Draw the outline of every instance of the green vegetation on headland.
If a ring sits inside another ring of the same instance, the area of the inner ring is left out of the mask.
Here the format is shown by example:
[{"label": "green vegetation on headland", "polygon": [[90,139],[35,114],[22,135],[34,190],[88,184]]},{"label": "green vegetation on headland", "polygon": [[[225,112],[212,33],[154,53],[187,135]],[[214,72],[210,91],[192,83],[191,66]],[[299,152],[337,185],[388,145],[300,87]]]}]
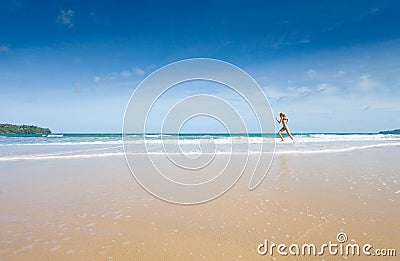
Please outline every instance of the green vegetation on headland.
[{"label": "green vegetation on headland", "polygon": [[47,134],[51,134],[51,132],[49,128],[42,128],[37,126],[31,125],[22,125],[4,124],[0,124],[0,134]]},{"label": "green vegetation on headland", "polygon": [[379,134],[400,134],[400,129],[395,129],[397,130],[392,130],[380,131]]}]

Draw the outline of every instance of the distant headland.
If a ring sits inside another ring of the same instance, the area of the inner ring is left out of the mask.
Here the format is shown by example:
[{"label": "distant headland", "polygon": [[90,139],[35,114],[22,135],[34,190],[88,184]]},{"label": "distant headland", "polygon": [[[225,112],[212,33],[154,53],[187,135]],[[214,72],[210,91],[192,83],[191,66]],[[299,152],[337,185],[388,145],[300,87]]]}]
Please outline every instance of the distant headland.
[{"label": "distant headland", "polygon": [[48,128],[44,128],[32,125],[22,125],[4,124],[0,124],[0,134],[44,134],[46,135],[51,134],[51,130]]},{"label": "distant headland", "polygon": [[394,129],[396,130],[392,130],[380,131],[379,134],[400,134],[400,129]]}]

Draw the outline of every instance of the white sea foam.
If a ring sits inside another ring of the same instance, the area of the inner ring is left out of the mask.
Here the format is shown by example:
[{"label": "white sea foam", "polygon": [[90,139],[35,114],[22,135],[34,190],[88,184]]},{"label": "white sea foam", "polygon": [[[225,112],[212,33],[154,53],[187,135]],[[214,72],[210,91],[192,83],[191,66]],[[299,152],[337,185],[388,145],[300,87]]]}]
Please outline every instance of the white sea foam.
[{"label": "white sea foam", "polygon": [[343,141],[393,141],[395,140],[400,141],[400,135],[384,134],[329,134],[310,134],[308,135],[298,135],[298,139],[299,139],[304,142],[322,142]]},{"label": "white sea foam", "polygon": [[60,138],[65,136],[62,134],[50,134],[45,137],[52,138]]},{"label": "white sea foam", "polygon": [[71,159],[79,159],[92,158],[107,157],[122,156],[125,154],[122,152],[114,153],[108,153],[90,154],[86,154],[66,155],[50,155],[44,156],[38,155],[26,156],[6,157],[2,157],[1,156],[0,161],[9,161],[30,160],[50,160]]},{"label": "white sea foam", "polygon": [[303,154],[336,153],[384,147],[400,147],[400,135],[368,134],[302,134],[295,135],[295,144],[288,137],[282,143],[271,135],[265,136],[225,135],[183,135],[147,134],[145,135],[135,135],[127,136],[123,142],[120,136],[105,137],[89,136],[75,137],[65,136],[48,139],[44,137],[14,137],[0,136],[0,161],[35,160],[47,160],[70,159],[124,156],[123,144],[129,153],[138,154],[165,155],[166,151],[170,154],[198,155],[202,153],[207,154],[213,153],[220,154],[259,154],[262,148],[268,148],[263,152],[273,153],[275,144],[275,154]]},{"label": "white sea foam", "polygon": [[35,143],[10,143],[0,144],[0,148],[2,146],[66,146],[93,145],[114,145],[123,144],[122,140],[114,140],[112,141],[83,141],[79,142],[75,141],[74,142],[70,141],[51,142]]},{"label": "white sea foam", "polygon": [[[393,142],[389,143],[380,143],[364,145],[331,148],[302,146],[297,144],[278,144],[274,151],[264,152],[262,153],[289,154],[310,154],[333,153],[338,153],[375,148],[388,147],[400,147],[400,142]],[[126,155],[124,151],[121,150],[113,152],[99,152],[101,149],[89,150],[83,150],[74,154],[61,153],[51,154],[21,155],[14,156],[0,157],[0,161],[40,160],[53,160],[76,159],[83,159],[107,157],[118,157]],[[230,152],[232,151],[216,151],[215,154],[222,155],[228,155],[232,154],[241,155],[241,154],[245,155],[249,154],[252,155],[261,153],[258,149],[252,149],[254,150]],[[137,151],[139,152],[125,152],[129,155],[166,155],[166,152],[162,151],[153,151],[143,152]],[[198,155],[199,151],[194,151],[192,152],[185,152],[185,155]],[[179,155],[183,152],[168,152],[169,155]],[[213,154],[213,152],[202,153],[205,154]],[[89,152],[87,153],[81,153],[83,152]],[[106,149],[108,148],[101,148]]]},{"label": "white sea foam", "polygon": [[309,154],[330,153],[334,153],[347,152],[351,151],[368,149],[372,148],[389,147],[400,147],[400,142],[395,142],[393,143],[383,143],[367,145],[354,146],[341,148],[324,149],[304,150],[284,150],[280,151],[276,149],[275,154]]}]

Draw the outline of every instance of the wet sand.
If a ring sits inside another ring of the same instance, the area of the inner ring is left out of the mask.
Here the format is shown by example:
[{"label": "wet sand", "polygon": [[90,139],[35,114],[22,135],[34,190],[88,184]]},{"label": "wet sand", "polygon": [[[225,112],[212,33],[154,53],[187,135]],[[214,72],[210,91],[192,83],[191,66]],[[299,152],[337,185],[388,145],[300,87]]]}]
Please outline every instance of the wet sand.
[{"label": "wet sand", "polygon": [[[175,205],[156,199],[141,188],[132,177],[123,157],[112,157],[85,159],[13,161],[0,163],[0,260],[232,260],[310,260],[309,256],[282,257],[278,254],[261,256],[257,252],[257,246],[265,240],[279,244],[306,243],[322,244],[331,241],[336,242],[336,235],[340,232],[347,233],[348,242],[363,244],[368,243],[377,248],[396,248],[399,257],[400,245],[400,152],[398,147],[378,148],[339,153],[292,155],[276,155],[269,174],[260,186],[252,192],[247,189],[249,177],[247,172],[234,187],[222,196],[208,203],[192,206]],[[344,257],[327,255],[313,258],[317,260],[342,260]]]}]

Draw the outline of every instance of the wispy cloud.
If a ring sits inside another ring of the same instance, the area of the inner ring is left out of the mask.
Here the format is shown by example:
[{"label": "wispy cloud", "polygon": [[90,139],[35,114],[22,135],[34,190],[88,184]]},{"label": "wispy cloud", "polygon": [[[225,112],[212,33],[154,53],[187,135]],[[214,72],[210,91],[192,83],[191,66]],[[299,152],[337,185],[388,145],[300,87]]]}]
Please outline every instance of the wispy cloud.
[{"label": "wispy cloud", "polygon": [[277,37],[269,36],[267,36],[264,40],[264,46],[269,47],[276,49],[286,46],[290,46],[307,44],[311,42],[308,38],[309,37],[305,37],[299,38],[300,37],[295,37],[292,35],[283,34]]},{"label": "wispy cloud", "polygon": [[138,67],[135,67],[130,70],[126,70],[122,71],[118,74],[118,77],[121,78],[126,79],[134,75],[141,76],[145,74],[145,71],[142,69]]},{"label": "wispy cloud", "polygon": [[101,82],[102,78],[99,76],[94,76],[93,78],[93,82],[96,83],[97,83]]},{"label": "wispy cloud", "polygon": [[142,76],[142,74],[143,76],[145,72],[143,72],[145,71],[137,67],[133,69],[134,74]]},{"label": "wispy cloud", "polygon": [[129,78],[132,74],[132,72],[127,70],[122,71],[120,72],[120,76],[125,79]]},{"label": "wispy cloud", "polygon": [[0,54],[5,53],[9,53],[10,51],[10,47],[7,45],[0,45]]},{"label": "wispy cloud", "polygon": [[265,92],[267,97],[278,101],[287,96],[288,94],[288,93],[284,91],[279,88],[275,88],[271,86],[266,86],[262,88],[264,92]]},{"label": "wispy cloud", "polygon": [[320,83],[322,84],[318,84],[318,87],[317,85],[316,90],[318,93],[331,94],[336,90],[336,88],[330,84],[326,83]]},{"label": "wispy cloud", "polygon": [[64,25],[68,26],[70,28],[74,26],[72,19],[75,13],[75,12],[70,9],[66,10],[62,9],[61,11],[60,9],[60,13],[57,19],[57,22]]},{"label": "wispy cloud", "polygon": [[304,85],[297,87],[270,86],[266,86],[262,88],[266,94],[267,98],[277,101],[279,101],[285,98],[291,99],[291,101],[296,100],[301,100],[305,98],[305,97],[318,96],[318,97],[334,95],[336,88],[332,84],[324,83],[317,84],[308,86]]},{"label": "wispy cloud", "polygon": [[302,96],[306,96],[310,95],[313,91],[310,87],[305,86],[301,86],[303,87],[296,88],[296,92],[300,95]]},{"label": "wispy cloud", "polygon": [[341,70],[340,70],[335,74],[340,77],[341,77],[345,75],[347,73],[345,71]]},{"label": "wispy cloud", "polygon": [[367,74],[365,74],[361,76],[360,75],[359,80],[356,86],[356,89],[362,91],[370,91],[378,89],[382,86],[380,83],[370,78],[371,77]]},{"label": "wispy cloud", "polygon": [[316,71],[312,69],[309,69],[306,73],[309,77],[313,78],[316,74]]},{"label": "wispy cloud", "polygon": [[93,77],[93,82],[95,83],[106,82],[110,82],[118,80],[124,80],[129,78],[133,76],[143,76],[145,73],[146,72],[142,69],[138,67],[135,67],[129,70],[125,70],[118,72],[113,72],[108,74],[104,76],[101,76],[97,75]]}]

